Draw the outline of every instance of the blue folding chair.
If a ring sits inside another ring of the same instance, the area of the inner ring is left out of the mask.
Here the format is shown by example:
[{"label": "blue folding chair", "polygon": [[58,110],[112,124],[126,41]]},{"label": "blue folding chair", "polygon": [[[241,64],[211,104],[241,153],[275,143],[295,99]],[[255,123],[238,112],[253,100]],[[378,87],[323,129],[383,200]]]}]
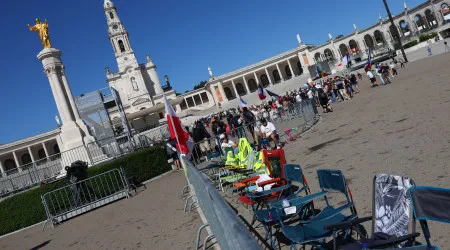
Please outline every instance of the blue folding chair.
[{"label": "blue folding chair", "polygon": [[[284,198],[288,201],[290,208],[295,207],[295,212],[290,214],[283,214],[281,218],[283,221],[296,218],[298,215],[301,220],[305,220],[309,216],[314,214],[313,200],[325,196],[327,192],[322,192],[311,194],[307,181],[300,166],[296,164],[285,164],[283,167],[286,181],[291,185],[295,182],[300,184],[297,191],[296,191]],[[266,239],[270,239],[271,248],[276,249],[276,240],[273,236],[272,229],[274,225],[278,224],[271,216],[272,211],[275,209],[283,209],[282,199],[267,203],[269,208],[254,211],[255,218],[262,224],[266,232]],[[304,192],[304,196],[300,195]]]},{"label": "blue folding chair", "polygon": [[[357,218],[357,213],[352,199],[350,190],[347,185],[344,176],[340,170],[319,170],[317,171],[320,187],[323,192],[335,191],[341,193],[346,197],[346,203],[338,207],[335,207],[331,205],[327,195],[324,196],[326,204],[326,207],[318,214],[305,221],[301,221],[296,225],[286,225],[283,220],[284,213],[283,209],[273,209],[270,211],[272,219],[276,220],[280,223],[282,232],[290,242],[290,249],[297,249],[295,245],[300,244],[303,248],[307,245],[320,249],[327,249],[329,244],[325,240],[329,237],[333,236],[333,244],[335,245],[335,239],[338,234],[344,239],[349,237],[348,231],[343,230],[339,231],[334,231],[325,229],[326,226]],[[349,210],[349,216],[343,212]]]},{"label": "blue folding chair", "polygon": [[446,223],[450,224],[450,214],[448,210],[450,206],[450,189],[434,187],[416,186],[409,189],[412,202],[412,206],[414,214],[416,218],[420,223],[424,237],[427,243],[424,245],[407,248],[405,249],[426,250],[435,250],[440,248],[432,244],[430,240],[431,236],[427,221],[429,220],[439,222]]}]

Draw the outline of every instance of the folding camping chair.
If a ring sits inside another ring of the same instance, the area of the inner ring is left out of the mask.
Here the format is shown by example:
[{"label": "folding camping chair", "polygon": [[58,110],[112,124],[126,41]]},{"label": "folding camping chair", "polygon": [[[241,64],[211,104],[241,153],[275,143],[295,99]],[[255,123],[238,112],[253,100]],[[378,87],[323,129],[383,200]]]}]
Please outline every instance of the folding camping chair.
[{"label": "folding camping chair", "polygon": [[[350,250],[355,249],[359,249],[364,245],[368,245],[369,248],[378,248],[398,245],[405,246],[414,244],[414,237],[419,235],[415,231],[415,219],[410,217],[410,204],[411,202],[408,190],[411,186],[414,186],[414,181],[408,177],[396,176],[384,174],[377,174],[373,180],[372,216],[357,219],[326,227],[331,230],[341,230],[354,229],[361,238],[358,242],[351,243],[343,246],[342,249]],[[367,233],[360,224],[367,221],[372,221],[372,234],[370,238],[367,237]],[[412,233],[408,234],[411,223]]]},{"label": "folding camping chair", "polygon": [[[283,149],[277,149],[275,150],[262,150],[263,156],[263,162],[266,167],[268,173],[271,178],[278,178],[285,179],[283,167],[286,163],[286,160]],[[242,183],[244,184],[246,191],[253,191],[257,188],[254,182],[258,179],[257,177],[250,180],[243,180]],[[246,196],[244,195],[238,199],[242,202],[247,205],[251,205],[252,201],[248,200]]]},{"label": "folding camping chair", "polygon": [[428,220],[450,224],[450,214],[447,209],[450,207],[450,189],[434,187],[416,186],[409,189],[412,202],[412,206],[414,215],[419,222],[421,226],[426,242],[426,244],[419,246],[410,247],[410,249],[421,250],[433,250],[440,249],[436,246],[431,244],[430,240],[431,236],[427,222]]},{"label": "folding camping chair", "polygon": [[[325,196],[327,192],[322,192],[314,194],[311,194],[307,181],[300,166],[295,164],[285,164],[284,169],[285,177],[289,184],[296,182],[300,184],[299,189],[285,198],[289,203],[289,207],[291,208],[292,212],[283,216],[283,221],[285,220],[294,218],[298,216],[301,220],[305,220],[309,216],[314,215],[314,211],[313,200]],[[263,209],[254,211],[255,218],[262,224],[266,232],[266,238],[270,239],[271,247],[275,249],[275,240],[272,234],[272,227],[278,223],[272,219],[270,214],[271,208],[284,209],[282,201],[278,200],[273,202],[268,202],[269,209]],[[299,195],[304,192],[304,196]],[[294,211],[291,207],[295,207]]]},{"label": "folding camping chair", "polygon": [[[304,247],[307,245],[321,249],[328,247],[328,243],[325,242],[326,238],[333,236],[333,246],[336,242],[335,239],[338,234],[344,239],[349,236],[348,231],[344,230],[335,231],[324,228],[329,225],[350,220],[357,218],[357,214],[350,190],[346,183],[345,178],[340,170],[318,170],[317,172],[320,186],[323,192],[335,191],[344,195],[347,201],[342,205],[336,208],[330,204],[326,194],[325,197],[326,207],[318,214],[305,221],[301,221],[296,225],[286,225],[284,221],[285,212],[284,209],[270,209],[271,217],[275,220],[280,223],[282,232],[290,242],[291,249],[297,249],[294,245],[299,244]],[[347,210],[351,211],[349,215],[342,213]]]}]

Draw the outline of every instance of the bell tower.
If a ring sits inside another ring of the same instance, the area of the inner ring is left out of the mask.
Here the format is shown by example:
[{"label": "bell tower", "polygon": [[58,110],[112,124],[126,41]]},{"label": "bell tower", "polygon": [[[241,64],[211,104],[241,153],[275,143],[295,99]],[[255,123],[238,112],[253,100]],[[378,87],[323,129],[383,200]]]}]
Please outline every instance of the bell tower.
[{"label": "bell tower", "polygon": [[130,67],[134,68],[139,66],[133,50],[130,43],[129,39],[129,35],[121,21],[117,13],[117,10],[114,4],[111,0],[104,0],[104,11],[106,16],[108,27],[109,40],[110,40],[113,48],[119,71],[120,72],[124,71],[126,68]]}]

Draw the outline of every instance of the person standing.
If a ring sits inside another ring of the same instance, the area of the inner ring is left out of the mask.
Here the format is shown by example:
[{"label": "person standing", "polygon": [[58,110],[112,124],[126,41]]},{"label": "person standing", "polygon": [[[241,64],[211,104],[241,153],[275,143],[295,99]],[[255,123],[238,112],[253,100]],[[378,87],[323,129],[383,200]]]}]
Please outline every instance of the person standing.
[{"label": "person standing", "polygon": [[428,46],[427,47],[428,54],[429,52],[428,56],[431,56],[432,55],[431,46],[432,42],[431,39],[428,39],[427,42]]},{"label": "person standing", "polygon": [[350,79],[351,85],[352,83],[352,88],[355,93],[359,93],[359,88],[357,79],[355,74],[351,74]]},{"label": "person standing", "polygon": [[385,84],[390,84],[391,82],[389,78],[389,73],[390,75],[389,71],[390,71],[389,67],[385,64],[381,64],[380,68],[381,70],[382,77]]},{"label": "person standing", "polygon": [[368,76],[371,83],[372,83],[372,87],[376,86],[378,85],[376,81],[376,79],[371,70],[368,70],[367,72],[367,76]]}]

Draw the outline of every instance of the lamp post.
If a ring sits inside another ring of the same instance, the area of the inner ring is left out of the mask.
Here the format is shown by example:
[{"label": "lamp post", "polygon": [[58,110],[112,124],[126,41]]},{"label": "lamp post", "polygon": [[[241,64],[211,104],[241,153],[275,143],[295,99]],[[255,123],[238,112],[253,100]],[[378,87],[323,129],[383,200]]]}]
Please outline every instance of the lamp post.
[{"label": "lamp post", "polygon": [[[393,34],[393,35],[397,42],[400,46],[401,51],[405,62],[408,62],[404,49],[399,36],[395,34]],[[396,27],[388,5],[386,0],[383,0],[384,4],[390,20],[392,26]]]}]

